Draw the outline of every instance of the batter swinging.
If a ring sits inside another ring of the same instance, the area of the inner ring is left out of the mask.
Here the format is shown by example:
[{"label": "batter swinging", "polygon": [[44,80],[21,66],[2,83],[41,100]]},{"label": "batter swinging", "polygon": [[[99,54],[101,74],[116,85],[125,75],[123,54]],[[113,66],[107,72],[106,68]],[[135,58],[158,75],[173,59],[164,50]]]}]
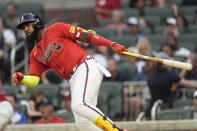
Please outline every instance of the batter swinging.
[{"label": "batter swinging", "polygon": [[110,41],[98,35],[93,31],[90,30],[88,31],[79,27],[75,26],[65,23],[58,22],[44,29],[44,26],[40,19],[37,15],[30,13],[26,13],[20,18],[20,23],[16,28],[24,30],[27,39],[35,42],[35,45],[30,55],[30,64],[28,76],[18,72],[14,73],[12,79],[14,84],[17,86],[19,82],[20,82],[27,86],[34,87],[39,83],[42,72],[50,68],[51,68],[57,72],[65,79],[70,80],[72,102],[71,106],[75,117],[76,124],[80,130],[89,131],[125,131],[124,129],[120,129],[113,124],[111,120],[107,117],[96,107],[99,90],[103,75],[104,74],[109,77],[110,73],[103,67],[96,62],[93,57],[88,55],[76,42],[78,40],[92,44],[91,45],[112,47],[114,51],[121,55],[123,55],[122,51],[127,51],[125,47]]}]

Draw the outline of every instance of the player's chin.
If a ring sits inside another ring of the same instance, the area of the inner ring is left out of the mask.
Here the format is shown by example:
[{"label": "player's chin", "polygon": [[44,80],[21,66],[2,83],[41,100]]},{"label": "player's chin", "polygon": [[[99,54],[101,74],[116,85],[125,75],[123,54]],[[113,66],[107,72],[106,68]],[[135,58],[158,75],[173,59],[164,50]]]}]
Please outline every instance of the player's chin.
[{"label": "player's chin", "polygon": [[31,34],[30,32],[26,32],[25,34],[27,39],[28,38],[32,35]]},{"label": "player's chin", "polygon": [[26,39],[31,41],[32,39],[31,40],[31,35],[26,35]]}]

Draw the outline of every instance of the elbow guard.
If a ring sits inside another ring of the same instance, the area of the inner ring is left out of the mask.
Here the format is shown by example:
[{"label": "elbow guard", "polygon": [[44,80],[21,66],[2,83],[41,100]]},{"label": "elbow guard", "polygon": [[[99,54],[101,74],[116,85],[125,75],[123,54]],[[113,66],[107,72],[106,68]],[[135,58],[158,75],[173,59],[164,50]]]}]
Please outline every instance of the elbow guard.
[{"label": "elbow guard", "polygon": [[76,34],[75,32],[76,35],[75,36],[76,40],[85,41],[83,42],[88,42],[89,44],[90,41],[90,37],[91,39],[92,34],[96,34],[97,33],[93,30],[86,30],[82,28],[78,27],[76,27]]},{"label": "elbow guard", "polygon": [[97,33],[93,30],[88,30],[88,34],[87,41],[89,44],[92,36],[93,35],[95,35]]},{"label": "elbow guard", "polygon": [[99,35],[98,36],[94,30],[86,30],[82,28],[78,27],[76,27],[75,39],[78,40],[89,43],[93,45],[100,46],[113,47],[111,46],[115,43],[111,41]]}]

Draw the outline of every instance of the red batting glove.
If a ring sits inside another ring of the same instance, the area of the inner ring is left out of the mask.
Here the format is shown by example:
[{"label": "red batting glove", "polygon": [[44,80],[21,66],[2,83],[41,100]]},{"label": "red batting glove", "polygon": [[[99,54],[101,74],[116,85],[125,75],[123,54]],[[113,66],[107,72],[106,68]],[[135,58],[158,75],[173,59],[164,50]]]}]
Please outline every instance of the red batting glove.
[{"label": "red batting glove", "polygon": [[15,86],[17,86],[19,82],[23,80],[24,76],[23,74],[19,72],[15,72],[12,77],[12,82],[13,82]]},{"label": "red batting glove", "polygon": [[111,46],[114,51],[120,55],[125,55],[125,54],[121,52],[124,51],[128,52],[126,48],[123,46],[119,44],[115,43],[114,42]]}]

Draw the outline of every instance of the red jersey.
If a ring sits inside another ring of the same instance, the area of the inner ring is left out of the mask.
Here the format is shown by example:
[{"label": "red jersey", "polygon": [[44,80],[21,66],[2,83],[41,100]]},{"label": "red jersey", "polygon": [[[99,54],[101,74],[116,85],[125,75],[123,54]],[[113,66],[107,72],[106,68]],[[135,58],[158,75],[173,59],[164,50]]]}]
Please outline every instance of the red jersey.
[{"label": "red jersey", "polygon": [[45,29],[44,33],[39,45],[35,45],[30,55],[30,62],[29,75],[35,75],[40,77],[42,73],[46,70],[50,68],[54,70],[61,75],[64,79],[68,79],[68,76],[71,72],[74,67],[80,59],[88,55],[80,45],[76,43],[76,27],[69,24],[58,22],[54,24]]},{"label": "red jersey", "polygon": [[[120,9],[120,0],[96,0],[96,7],[103,9],[109,10]],[[101,14],[102,18],[108,18],[111,16],[105,15],[103,14],[102,16]]]},{"label": "red jersey", "polygon": [[2,88],[2,83],[0,79],[0,102],[3,101],[7,100],[6,99],[6,97],[5,99],[6,95]]},{"label": "red jersey", "polygon": [[5,97],[6,97],[5,93],[0,91],[0,102],[3,101],[7,100],[6,99]]},{"label": "red jersey", "polygon": [[67,123],[63,118],[55,116],[51,116],[53,117],[48,121],[46,121],[42,118],[36,121],[35,124],[41,124],[54,123]]}]

